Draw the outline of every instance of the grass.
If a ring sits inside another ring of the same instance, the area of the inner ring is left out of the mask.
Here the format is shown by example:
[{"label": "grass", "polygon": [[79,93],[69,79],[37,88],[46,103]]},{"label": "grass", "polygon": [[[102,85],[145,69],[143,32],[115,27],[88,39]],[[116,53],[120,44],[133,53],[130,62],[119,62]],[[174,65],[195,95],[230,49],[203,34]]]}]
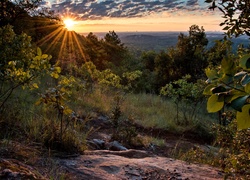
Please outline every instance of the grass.
[{"label": "grass", "polygon": [[[210,139],[210,125],[215,122],[217,116],[207,113],[206,108],[206,104],[199,105],[195,114],[195,118],[189,120],[188,124],[178,125],[176,119],[176,105],[169,99],[164,99],[161,97],[156,95],[143,93],[139,94],[125,94],[111,90],[102,91],[99,89],[95,89],[94,91],[88,94],[81,93],[76,95],[78,100],[74,102],[74,106],[76,107],[77,111],[83,114],[93,111],[111,116],[113,110],[116,105],[115,97],[120,96],[123,100],[120,105],[121,106],[122,116],[123,119],[130,118],[134,119],[136,123],[146,128],[155,128],[164,130],[170,132],[179,134],[186,133],[190,133],[199,138]],[[183,111],[180,111],[179,115],[179,119],[183,119]],[[191,107],[186,107],[186,112],[188,112]]]},{"label": "grass", "polygon": [[[209,127],[215,120],[214,116],[212,116],[206,112],[205,105],[197,110],[196,115],[197,115],[195,119],[191,120],[183,126],[177,124],[176,119],[176,107],[174,103],[169,99],[165,99],[165,100],[160,97],[156,95],[148,94],[130,94],[126,96],[126,97],[122,107],[123,111],[126,116],[134,116],[137,121],[137,123],[142,125],[145,127],[150,127],[162,129],[166,130],[171,132],[180,133],[187,131],[194,131],[201,126],[205,128],[209,128]],[[182,115],[180,112],[179,116],[180,119],[184,117]]]},{"label": "grass", "polygon": [[163,101],[159,96],[148,94],[128,94],[126,97],[122,107],[123,112],[128,116],[132,116],[136,119],[138,123],[146,127],[153,127],[157,128],[168,129],[175,128],[174,117],[175,117],[175,113],[174,108],[171,103],[172,102],[167,101]]},{"label": "grass", "polygon": [[[134,94],[130,93],[126,94],[120,91],[115,91],[114,89],[102,88],[95,86],[89,93],[84,90],[73,91],[72,95],[67,103],[81,118],[103,114],[110,116],[111,118],[112,112],[117,104],[116,97],[120,97],[122,100],[119,105],[121,109],[123,119],[133,119],[138,124],[146,128],[151,128],[160,129],[165,131],[179,134],[186,133],[195,134],[202,138],[209,133],[209,125],[213,122],[215,118],[207,113],[203,104],[196,112],[196,118],[189,121],[188,124],[182,125],[178,124],[176,120],[176,105],[169,99],[163,99],[162,97],[152,94],[144,94],[146,93]],[[34,105],[39,96],[37,95],[39,91],[45,91],[45,87],[42,86],[40,90],[29,91],[20,89],[18,95],[15,93],[6,106],[5,119],[2,118],[0,122],[4,122],[6,127],[11,128],[5,132],[7,133],[2,132],[2,136],[11,136],[14,134],[18,136],[22,133],[27,137],[36,141],[45,142],[51,142],[51,138],[55,137],[54,140],[58,141],[58,138],[56,138],[59,134],[60,122],[57,116],[57,111],[51,105],[49,109],[42,106],[38,106]],[[83,127],[71,126],[65,132],[65,145],[70,147],[70,141],[75,141],[75,144],[71,144],[77,146],[81,144],[80,141],[87,137],[81,135]],[[47,81],[45,77],[42,84],[47,84],[47,86],[52,86],[53,82]],[[67,121],[65,121],[68,117],[64,115],[64,127]],[[183,114],[179,112],[179,118],[183,119]],[[86,130],[83,134],[89,134]],[[52,131],[48,129],[52,127]]]},{"label": "grass", "polygon": [[[215,120],[215,116],[211,115],[206,112],[205,105],[200,106],[196,113],[196,118],[192,120],[186,125],[177,124],[176,117],[176,105],[169,99],[164,99],[157,95],[141,93],[142,94],[125,94],[121,92],[108,89],[102,89],[97,87],[91,92],[87,92],[83,90],[75,91],[67,104],[82,118],[87,117],[96,117],[102,113],[111,117],[112,112],[117,105],[116,98],[118,96],[122,98],[121,104],[119,104],[122,114],[121,119],[132,119],[138,124],[146,128],[153,128],[182,135],[182,133],[188,133],[193,134],[199,138],[204,139],[209,136],[210,126]],[[50,149],[62,150],[62,151],[70,153],[81,152],[86,148],[86,139],[90,130],[78,124],[69,123],[67,129],[62,137],[63,141],[60,142],[60,122],[57,116],[57,112],[53,107],[47,108],[43,106],[38,106],[34,105],[38,98],[37,94],[37,90],[31,92],[27,90],[24,91],[20,89],[18,95],[14,93],[12,97],[6,105],[4,116],[0,117],[0,127],[5,129],[0,132],[1,138],[10,141],[16,138],[21,139],[21,138],[31,142],[37,142]],[[143,136],[135,138],[135,144],[142,145],[147,148],[152,144],[158,147],[164,147],[166,143],[163,136],[155,137],[144,135]],[[185,156],[183,152],[177,153],[179,157],[184,159],[192,155],[192,157],[198,154],[203,159],[204,158],[199,151],[188,154]],[[68,117],[64,116],[63,126],[66,127]],[[57,173],[54,169],[50,174]],[[180,119],[184,117],[180,112]]]}]

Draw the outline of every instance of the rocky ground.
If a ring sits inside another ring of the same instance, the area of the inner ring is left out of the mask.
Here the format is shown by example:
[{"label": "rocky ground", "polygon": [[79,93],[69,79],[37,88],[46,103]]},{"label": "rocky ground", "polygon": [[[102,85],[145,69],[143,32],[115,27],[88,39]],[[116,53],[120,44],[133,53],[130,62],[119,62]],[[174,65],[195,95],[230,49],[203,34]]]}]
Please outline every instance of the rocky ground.
[{"label": "rocky ground", "polygon": [[152,155],[148,155],[145,151],[134,150],[120,151],[119,153],[105,150],[99,150],[97,151],[88,151],[85,155],[74,158],[64,160],[60,160],[60,164],[69,170],[69,173],[72,174],[72,179],[81,179],[104,180],[119,180],[117,179],[126,180],[156,180],[179,179],[177,180],[186,179],[208,180],[217,179],[223,179],[223,175],[219,169],[213,168],[205,165],[195,164],[190,164],[186,162],[169,158],[156,156]]},{"label": "rocky ground", "polygon": [[[6,142],[0,142],[0,179],[4,179],[8,180],[15,179],[48,179],[97,180],[138,180],[179,179],[196,179],[202,180],[223,179],[223,174],[220,169],[205,165],[199,164],[192,164],[171,158],[167,155],[175,148],[189,149],[196,146],[207,147],[190,139],[182,138],[171,135],[166,136],[166,145],[163,147],[144,147],[136,148],[127,147],[112,139],[110,134],[111,130],[106,118],[101,117],[92,122],[95,126],[102,127],[90,136],[88,140],[89,149],[82,154],[68,155],[59,155],[43,149],[41,145],[32,143],[27,144],[12,141]],[[142,130],[140,135],[143,136]]]}]

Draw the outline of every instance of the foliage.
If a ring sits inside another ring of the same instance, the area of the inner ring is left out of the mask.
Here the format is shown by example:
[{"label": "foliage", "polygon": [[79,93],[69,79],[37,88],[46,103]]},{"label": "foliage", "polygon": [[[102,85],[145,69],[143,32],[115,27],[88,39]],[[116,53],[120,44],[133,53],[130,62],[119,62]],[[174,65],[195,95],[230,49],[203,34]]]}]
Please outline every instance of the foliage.
[{"label": "foliage", "polygon": [[155,57],[154,62],[155,66],[154,70],[155,74],[155,81],[156,87],[159,89],[156,89],[158,93],[160,87],[164,86],[167,82],[169,82],[174,79],[175,75],[175,71],[173,67],[174,67],[173,63],[173,59],[171,59],[168,53],[162,51]]},{"label": "foliage", "polygon": [[226,20],[219,25],[224,26],[223,30],[227,31],[228,36],[235,34],[237,36],[238,36],[245,33],[246,35],[250,36],[250,11],[249,13],[250,5],[249,0],[239,0],[241,1],[235,0],[205,0],[206,1],[204,2],[211,3],[210,9],[215,10],[213,9],[217,8],[222,12],[224,16],[222,17]]},{"label": "foliage", "polygon": [[[208,83],[211,83],[204,89],[204,94],[210,96],[207,103],[207,108],[209,112],[216,112],[221,110],[225,106],[235,109],[237,111],[236,120],[237,118],[238,129],[244,129],[250,127],[249,96],[250,91],[249,90],[250,85],[249,76],[249,65],[250,57],[249,50],[240,48],[238,52],[239,53],[238,57],[231,55],[224,56],[222,60],[221,65],[218,69],[206,69],[206,74],[208,78]],[[250,22],[249,9],[250,6],[249,1],[241,0],[242,1],[229,0],[223,1],[217,5],[215,0],[207,0],[208,3],[212,3],[211,9],[218,7],[224,14],[226,19],[221,25],[227,25],[224,29],[227,33],[228,36],[235,35],[236,37],[240,35],[245,33],[249,35]]]},{"label": "foliage", "polygon": [[179,79],[188,74],[192,77],[191,81],[194,82],[201,78],[205,76],[203,69],[208,66],[209,62],[206,58],[206,45],[208,44],[208,40],[206,37],[205,30],[196,25],[193,25],[189,27],[188,36],[181,32],[178,37],[178,41],[176,46],[168,48],[166,51],[162,51],[158,53],[151,51],[146,52],[142,53],[141,58],[142,70],[143,76],[140,83],[142,87],[148,92],[154,92],[159,93],[160,89],[166,84]]},{"label": "foliage", "polygon": [[231,42],[228,38],[224,37],[222,40],[216,40],[215,43],[206,53],[207,60],[209,64],[208,67],[211,68],[216,68],[220,65],[221,61],[222,60],[224,56],[228,56],[233,55],[232,48],[232,40]]},{"label": "foliage", "polygon": [[136,84],[136,81],[142,76],[142,72],[139,70],[135,70],[137,71],[129,72],[124,72],[122,76],[123,77],[125,82],[124,86],[124,90],[131,91],[135,90],[138,86],[138,84]]},{"label": "foliage", "polygon": [[173,62],[173,66],[172,69],[174,69],[175,75],[175,80],[180,78],[188,74],[192,76],[194,82],[195,81],[201,78],[202,78],[204,73],[203,70],[208,64],[207,60],[205,57],[205,48],[208,43],[208,41],[206,37],[205,31],[202,26],[200,29],[198,25],[193,25],[189,28],[189,32],[188,36],[182,33],[178,36],[178,40],[177,44],[175,48],[170,48],[168,52],[169,56],[170,56]]},{"label": "foliage", "polygon": [[103,88],[108,87],[112,87],[116,89],[122,89],[128,91],[133,91],[137,86],[136,82],[141,76],[142,72],[138,70],[130,72],[124,72],[121,77],[113,72],[111,69],[106,69],[101,71],[97,69],[93,62],[90,61],[85,63],[79,68],[75,66],[74,70],[79,78],[82,78],[86,88],[90,90],[90,89],[93,90],[93,85],[97,84],[103,87]]},{"label": "foliage", "polygon": [[149,93],[157,92],[157,89],[160,87],[156,87],[156,72],[154,71],[155,69],[155,59],[157,55],[157,53],[153,51],[147,51],[142,53],[140,59],[142,68],[141,66],[140,68],[142,71],[142,77],[140,78],[139,85],[140,86],[139,91],[146,92],[151,92]]},{"label": "foliage", "polygon": [[[176,106],[176,116],[177,124],[181,124],[184,123],[186,126],[190,121],[195,120],[196,116],[196,111],[198,107],[202,102],[203,98],[202,97],[202,90],[204,85],[205,84],[200,81],[196,83],[189,82],[187,81],[191,78],[190,74],[183,77],[183,78],[168,84],[162,88],[160,94],[164,96],[166,96],[172,98]],[[180,114],[180,106],[185,106],[182,109],[183,116],[184,118],[184,122],[180,122],[179,112]],[[186,107],[190,105],[191,105],[192,109],[191,111]]]},{"label": "foliage", "polygon": [[1,36],[0,47],[1,60],[0,69],[0,110],[2,109],[5,103],[11,95],[15,89],[22,85],[23,88],[27,87],[34,88],[38,88],[38,84],[34,80],[38,77],[45,73],[51,73],[51,76],[57,78],[58,74],[59,67],[53,67],[51,70],[51,65],[49,62],[51,56],[42,53],[41,49],[39,47],[35,52],[35,48],[31,44],[31,39],[27,34],[16,35],[13,31],[11,26],[6,26],[0,29],[0,38]]},{"label": "foliage", "polygon": [[86,48],[85,46],[87,56],[90,61],[96,66],[96,69],[101,70],[103,70],[107,68],[108,64],[106,57],[105,59],[106,55],[105,50],[103,48],[102,42],[99,40],[97,36],[92,33],[89,33],[85,38]]},{"label": "foliage", "polygon": [[103,45],[103,47],[107,56],[107,61],[111,62],[112,63],[116,66],[119,66],[124,57],[127,52],[127,50],[123,43],[121,43],[121,41],[118,36],[114,31],[109,31],[104,37],[104,39],[102,39]]},{"label": "foliage", "polygon": [[133,118],[127,118],[123,119],[122,116],[121,105],[125,98],[120,95],[116,95],[114,98],[114,102],[115,102],[112,113],[111,120],[114,130],[112,135],[112,139],[121,141],[122,143],[126,143],[127,145],[131,145],[133,141],[133,140],[137,135],[136,129],[135,127],[135,123]]},{"label": "foliage", "polygon": [[183,153],[181,151],[177,158],[191,163],[195,163],[208,164],[214,166],[218,166],[221,162],[219,158],[216,155],[217,152],[212,150],[213,149],[207,150],[207,151],[199,147],[195,147],[188,151]]},{"label": "foliage", "polygon": [[37,8],[39,3],[42,1],[40,0],[16,0],[14,4],[13,1],[9,0],[2,0],[0,3],[1,16],[0,17],[0,27],[1,27],[15,21],[15,19],[24,14],[28,15],[27,14]]},{"label": "foliage", "polygon": [[[50,149],[68,153],[77,153],[81,152],[86,149],[86,144],[85,140],[88,135],[88,133],[83,132],[82,133],[81,128],[83,129],[84,124],[82,124],[78,123],[76,127],[72,128],[69,128],[69,124],[75,123],[71,121],[70,120],[62,126],[60,124],[55,121],[51,120],[46,120],[48,121],[45,121],[41,128],[39,134],[40,136],[38,140],[42,142],[44,146]],[[63,126],[63,133],[60,131]]]},{"label": "foliage", "polygon": [[52,32],[52,31],[56,29],[60,26],[60,22],[58,17],[56,16],[54,12],[48,9],[44,8],[38,5],[41,3],[41,0],[17,0],[13,1],[9,0],[2,0],[0,3],[0,27],[2,27],[9,24],[13,26],[13,30],[18,34],[25,33],[31,36],[32,36],[32,40],[36,42]]},{"label": "foliage", "polygon": [[231,107],[237,111],[236,117],[238,125],[238,129],[245,129],[250,127],[249,102],[249,92],[250,94],[249,87],[249,66],[250,54],[241,54],[239,58],[231,56],[224,57],[221,63],[221,66],[219,70],[211,69],[210,68],[206,69],[206,74],[208,78],[207,82],[210,84],[205,88],[203,93],[209,96],[207,103],[207,110],[210,112],[217,112],[221,110],[225,106]]},{"label": "foliage", "polygon": [[220,161],[220,165],[224,170],[227,174],[227,176],[240,176],[240,177],[248,179],[250,176],[250,159],[249,155],[250,143],[250,131],[245,129],[246,130],[243,130],[237,131],[237,125],[236,121],[232,121],[227,127],[223,126],[215,126],[217,137],[215,143],[216,146],[217,144],[220,148],[219,154],[221,157]]},{"label": "foliage", "polygon": [[73,93],[73,89],[83,89],[82,85],[81,84],[78,79],[77,79],[72,76],[70,77],[60,76],[57,86],[46,90],[45,93],[41,93],[41,97],[38,102],[37,100],[37,105],[41,104],[41,103],[45,105],[45,106],[48,111],[53,108],[57,112],[57,116],[58,120],[60,123],[60,134],[59,136],[61,144],[63,144],[62,141],[68,127],[66,125],[64,130],[63,125],[64,121],[71,119],[71,120],[77,118],[77,117],[76,113],[72,110],[68,104],[70,100]]},{"label": "foliage", "polygon": [[[225,173],[225,179],[249,179],[250,175],[250,170],[249,172],[250,165],[249,148],[250,142],[250,130],[243,130],[237,131],[237,124],[235,119],[229,123],[228,126],[224,126],[216,124],[213,125],[213,133],[217,135],[213,146],[209,146],[205,147],[199,146],[195,147],[187,152],[179,152],[178,158],[189,162],[193,162],[207,164],[218,167],[222,168]],[[232,113],[226,114],[227,118],[231,119]]]}]

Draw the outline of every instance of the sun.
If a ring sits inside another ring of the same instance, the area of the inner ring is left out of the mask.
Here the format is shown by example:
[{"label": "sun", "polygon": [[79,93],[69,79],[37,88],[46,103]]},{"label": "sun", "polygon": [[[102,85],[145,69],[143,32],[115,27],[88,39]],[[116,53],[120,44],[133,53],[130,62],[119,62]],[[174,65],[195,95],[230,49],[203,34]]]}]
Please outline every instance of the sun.
[{"label": "sun", "polygon": [[73,30],[73,28],[76,23],[73,19],[67,18],[68,19],[64,19],[63,22],[65,26],[65,28],[67,28],[69,30]]}]

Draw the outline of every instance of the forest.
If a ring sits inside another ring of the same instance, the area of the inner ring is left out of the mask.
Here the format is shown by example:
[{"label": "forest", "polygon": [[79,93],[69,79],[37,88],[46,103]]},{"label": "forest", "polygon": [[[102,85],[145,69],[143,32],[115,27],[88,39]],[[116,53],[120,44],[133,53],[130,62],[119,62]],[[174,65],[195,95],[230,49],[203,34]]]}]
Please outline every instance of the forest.
[{"label": "forest", "polygon": [[[240,45],[234,51],[232,39],[244,35],[250,37],[250,21],[249,4],[247,0],[243,0],[240,5],[233,0],[218,1],[206,0],[211,10],[218,8],[226,14],[221,24],[225,33],[223,38],[214,41],[213,45],[208,48],[208,39],[204,28],[197,25],[190,25],[186,33],[179,33],[176,45],[168,47],[161,51],[147,50],[143,51],[126,47],[115,30],[107,32],[102,39],[90,31],[86,36],[66,29],[61,19],[51,10],[38,8],[40,0],[25,1],[19,0],[14,3],[10,0],[1,0],[0,5],[0,127],[0,158],[7,156],[13,158],[20,156],[25,160],[25,154],[10,153],[16,147],[12,142],[20,142],[24,144],[35,144],[50,154],[81,154],[90,147],[89,140],[92,134],[102,129],[91,121],[97,118],[104,117],[108,119],[111,133],[111,140],[115,140],[129,148],[145,148],[153,144],[160,149],[164,144],[164,136],[170,134],[178,138],[188,138],[212,147],[209,152],[202,149],[173,150],[168,156],[187,161],[206,164],[223,169],[226,178],[233,178],[246,179],[250,178],[250,72],[250,44]],[[54,171],[46,176],[51,179],[57,179]],[[234,19],[233,15],[236,11],[242,13],[238,19]],[[153,136],[145,136],[149,130]],[[0,161],[0,171],[4,162]],[[13,149],[7,153],[5,149]],[[144,131],[144,136],[140,135]]]}]

